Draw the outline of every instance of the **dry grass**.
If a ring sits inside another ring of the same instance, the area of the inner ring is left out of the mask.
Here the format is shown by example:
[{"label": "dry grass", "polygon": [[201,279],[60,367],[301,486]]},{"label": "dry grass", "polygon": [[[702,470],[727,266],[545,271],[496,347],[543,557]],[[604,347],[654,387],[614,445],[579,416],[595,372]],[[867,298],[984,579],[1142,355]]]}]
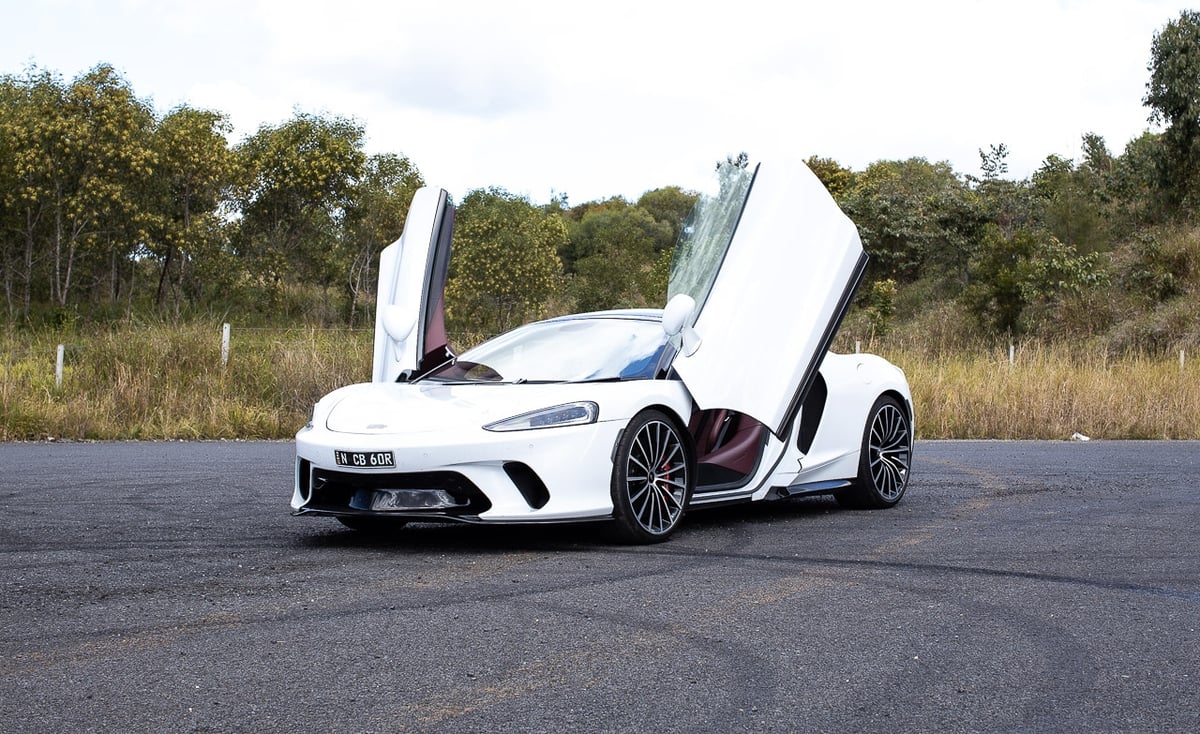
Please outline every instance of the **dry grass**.
[{"label": "dry grass", "polygon": [[[307,419],[312,403],[330,389],[370,378],[371,332],[310,329],[274,330],[233,329],[231,362],[225,369],[220,366],[220,326],[212,324],[128,326],[87,336],[0,332],[0,440],[100,439],[289,438]],[[1101,349],[1090,354],[1033,343],[1017,346],[1014,365],[1008,363],[1007,348],[972,347],[941,353],[944,347],[899,339],[894,343],[863,343],[863,349],[884,355],[905,369],[913,389],[920,435],[925,438],[1024,438],[1065,439],[1077,431],[1094,438],[1200,438],[1200,355],[1190,355],[1182,371],[1176,356],[1107,358]],[[66,370],[61,390],[54,385],[55,348],[59,342],[67,344]],[[475,342],[476,337],[460,334],[455,342]],[[841,340],[837,347],[852,351],[853,341]]]},{"label": "dry grass", "polygon": [[[371,333],[306,329],[292,330],[233,330],[230,365],[220,366],[220,326],[196,324],[181,326],[127,327],[83,338],[9,333],[0,335],[4,348],[0,363],[0,440],[44,439],[48,437],[77,439],[282,438],[292,435],[306,421],[313,401],[337,386],[370,379]],[[54,387],[55,346],[61,342],[68,346],[62,388]]]},{"label": "dry grass", "polygon": [[1013,365],[1009,363],[1007,347],[987,352],[930,357],[918,351],[882,348],[879,352],[904,368],[912,388],[919,432],[923,438],[1066,439],[1077,432],[1092,438],[1200,439],[1200,359],[1190,358],[1181,370],[1178,358],[1134,356],[1111,360],[1104,354],[1081,355],[1066,348],[1027,344],[1016,348]]}]

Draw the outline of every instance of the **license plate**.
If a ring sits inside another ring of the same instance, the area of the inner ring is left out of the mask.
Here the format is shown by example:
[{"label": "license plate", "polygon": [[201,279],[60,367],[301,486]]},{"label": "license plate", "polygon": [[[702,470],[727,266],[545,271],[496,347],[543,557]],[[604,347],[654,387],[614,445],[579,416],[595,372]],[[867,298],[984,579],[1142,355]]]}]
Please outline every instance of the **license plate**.
[{"label": "license plate", "polygon": [[395,464],[393,451],[357,451],[335,450],[335,460],[338,466],[361,468],[394,468]]}]

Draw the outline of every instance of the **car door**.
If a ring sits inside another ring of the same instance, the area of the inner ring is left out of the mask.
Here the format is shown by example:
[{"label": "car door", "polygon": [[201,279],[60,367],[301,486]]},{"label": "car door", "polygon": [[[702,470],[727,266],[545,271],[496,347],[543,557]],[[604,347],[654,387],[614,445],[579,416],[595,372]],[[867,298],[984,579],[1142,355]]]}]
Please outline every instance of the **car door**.
[{"label": "car door", "polygon": [[373,368],[373,382],[390,382],[409,379],[450,357],[444,319],[444,296],[455,210],[446,191],[433,187],[423,187],[414,194],[400,239],[381,251],[377,297]]},{"label": "car door", "polygon": [[793,421],[865,271],[867,258],[855,226],[843,213],[814,174],[804,164],[767,161],[752,169],[728,165],[719,170],[721,191],[713,197],[701,197],[691,220],[685,226],[672,267],[669,296],[685,293],[696,301],[693,328],[699,347],[680,350],[672,365],[701,409],[722,408],[748,414],[782,438]]}]

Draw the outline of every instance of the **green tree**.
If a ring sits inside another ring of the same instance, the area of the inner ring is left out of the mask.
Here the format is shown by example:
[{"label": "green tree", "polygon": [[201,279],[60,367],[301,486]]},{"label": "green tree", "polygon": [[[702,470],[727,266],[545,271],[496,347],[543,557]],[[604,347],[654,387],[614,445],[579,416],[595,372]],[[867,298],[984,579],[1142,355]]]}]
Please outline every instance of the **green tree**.
[{"label": "green tree", "polygon": [[824,185],[834,199],[840,203],[847,196],[854,186],[854,173],[831,158],[825,158],[812,155],[806,160],[806,164]]},{"label": "green tree", "polygon": [[1163,155],[1158,159],[1162,182],[1172,206],[1178,208],[1197,195],[1197,187],[1200,183],[1200,11],[1184,10],[1178,19],[1171,21],[1153,37],[1149,67],[1151,73],[1143,103],[1151,109],[1150,122],[1166,125],[1163,134]]},{"label": "green tree", "polygon": [[20,314],[28,319],[32,298],[36,258],[43,232],[44,216],[49,209],[50,199],[47,192],[44,162],[48,154],[48,124],[57,114],[63,93],[62,82],[47,72],[31,69],[22,77],[7,75],[0,78],[0,243],[6,304],[10,317]]},{"label": "green tree", "polygon": [[[155,127],[152,144],[158,162],[154,177],[152,221],[154,235],[150,248],[160,262],[155,298],[156,305],[162,307],[172,293],[178,311],[185,281],[190,279],[192,295],[197,297],[202,284],[196,273],[197,262],[217,257],[224,243],[219,211],[235,179],[234,159],[226,138],[231,130],[227,117],[221,113],[182,106],[168,113]],[[202,271],[207,263],[199,262]]]},{"label": "green tree", "polygon": [[922,276],[928,263],[937,262],[950,270],[962,269],[974,246],[977,237],[978,203],[965,183],[961,181],[947,163],[930,163],[921,157],[900,161],[878,161],[856,176],[854,185],[842,203],[843,208],[857,225],[865,247],[871,258],[870,272],[872,281],[891,278],[900,283],[911,282]]},{"label": "green tree", "polygon": [[145,189],[155,161],[148,141],[154,120],[149,105],[136,97],[127,82],[108,65],[99,65],[66,85],[50,72],[32,69],[22,78],[6,77],[3,85],[6,108],[4,121],[8,150],[5,156],[4,175],[12,186],[4,195],[5,218],[23,244],[23,256],[17,260],[24,290],[22,309],[27,315],[34,281],[44,284],[48,301],[61,307],[73,302],[80,282],[97,296],[116,300],[128,275],[133,253],[146,238]]},{"label": "green tree", "polygon": [[993,181],[1004,178],[1008,171],[1007,157],[1009,152],[1005,143],[1001,143],[997,145],[990,145],[988,151],[979,150],[981,162],[981,170],[984,181]]},{"label": "green tree", "polygon": [[655,242],[655,251],[660,252],[673,248],[678,239],[682,224],[694,207],[698,194],[692,191],[686,191],[677,186],[668,186],[644,192],[635,204],[647,212],[658,222],[667,225],[669,230],[663,230],[663,236]]},{"label": "green tree", "polygon": [[988,228],[978,256],[972,264],[972,283],[963,293],[964,300],[982,326],[999,333],[1018,334],[1027,327],[1022,318],[1027,308],[1036,303],[1048,303],[1106,283],[1107,275],[1100,266],[1097,254],[1078,255],[1074,248],[1043,231],[1020,229],[1010,238],[994,225]]},{"label": "green tree", "polygon": [[1126,235],[1145,225],[1163,222],[1173,207],[1160,183],[1159,163],[1165,154],[1163,136],[1147,131],[1127,144],[1121,155],[1114,160],[1109,189],[1109,193],[1113,198],[1118,218],[1119,234]]},{"label": "green tree", "polygon": [[1076,168],[1073,161],[1056,155],[1049,155],[1032,177],[1032,186],[1040,206],[1039,220],[1054,237],[1085,252],[1109,249],[1102,197],[1102,183],[1088,166]]},{"label": "green tree", "polygon": [[350,260],[339,246],[341,221],[355,191],[355,184],[366,160],[362,150],[364,130],[359,123],[346,118],[297,113],[292,119],[276,127],[265,126],[235,149],[245,173],[237,203],[242,215],[238,251],[254,265],[270,289],[274,307],[286,282],[319,289],[324,304],[330,286],[343,279]]},{"label": "green tree", "polygon": [[997,225],[1005,237],[1011,237],[1019,229],[1036,227],[1035,218],[1036,204],[1032,189],[1027,181],[1015,181],[1005,178],[1008,171],[1007,157],[1009,153],[1007,146],[1003,143],[990,146],[988,151],[979,150],[982,179],[967,178],[973,183],[983,205],[987,219]]},{"label": "green tree", "polygon": [[565,273],[574,273],[576,269],[576,262],[595,253],[598,246],[597,229],[594,225],[584,228],[578,227],[586,217],[594,217],[609,209],[625,210],[631,206],[623,197],[616,196],[606,200],[589,202],[570,208],[563,217],[568,227],[568,237],[559,250],[559,256]]},{"label": "green tree", "polygon": [[1095,133],[1085,133],[1082,137],[1083,164],[1080,166],[1095,177],[1094,187],[1098,192],[1105,185],[1107,177],[1113,173],[1114,159],[1103,137]]},{"label": "green tree", "polygon": [[373,290],[374,284],[371,268],[378,260],[378,253],[401,234],[413,195],[425,182],[414,164],[406,157],[394,154],[379,154],[368,158],[346,213],[344,232],[347,245],[344,249],[352,258],[347,271],[345,283],[348,295],[348,320],[352,325],[355,320],[359,301],[364,293]]},{"label": "green tree", "polygon": [[627,204],[622,199],[618,205],[612,201],[587,213],[580,222],[571,226],[569,232],[570,251],[575,255],[572,289],[578,310],[587,311],[622,307],[659,306],[664,305],[667,283],[657,281],[655,265],[664,249],[660,243],[671,241],[672,225],[658,220],[643,208]]},{"label": "green tree", "polygon": [[548,300],[558,291],[562,269],[557,253],[567,240],[567,230],[562,218],[534,206],[525,198],[498,188],[471,190],[457,209],[453,249],[446,291],[447,327],[452,331],[469,331],[477,333],[497,333],[527,320],[543,315]]}]

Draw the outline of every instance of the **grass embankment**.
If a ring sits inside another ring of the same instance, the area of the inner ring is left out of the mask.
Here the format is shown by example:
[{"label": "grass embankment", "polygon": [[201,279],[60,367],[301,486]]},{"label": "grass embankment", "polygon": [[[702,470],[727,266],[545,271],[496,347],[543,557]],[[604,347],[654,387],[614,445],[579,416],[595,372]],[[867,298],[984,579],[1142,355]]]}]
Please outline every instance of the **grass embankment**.
[{"label": "grass embankment", "polygon": [[[307,419],[313,401],[336,386],[369,379],[372,332],[316,329],[266,330],[234,328],[229,366],[221,367],[219,324],[124,326],[82,337],[12,331],[0,333],[0,440],[101,439],[289,438]],[[1020,344],[1010,366],[1006,346],[940,355],[920,346],[880,343],[866,346],[903,367],[913,388],[919,435],[924,438],[1025,438],[1066,439],[1076,431],[1094,438],[1200,438],[1200,355],[1189,355],[1182,370],[1177,355],[1107,358],[1103,353],[1081,354],[1064,347]],[[58,343],[67,345],[63,386],[55,388],[55,354]]]}]

